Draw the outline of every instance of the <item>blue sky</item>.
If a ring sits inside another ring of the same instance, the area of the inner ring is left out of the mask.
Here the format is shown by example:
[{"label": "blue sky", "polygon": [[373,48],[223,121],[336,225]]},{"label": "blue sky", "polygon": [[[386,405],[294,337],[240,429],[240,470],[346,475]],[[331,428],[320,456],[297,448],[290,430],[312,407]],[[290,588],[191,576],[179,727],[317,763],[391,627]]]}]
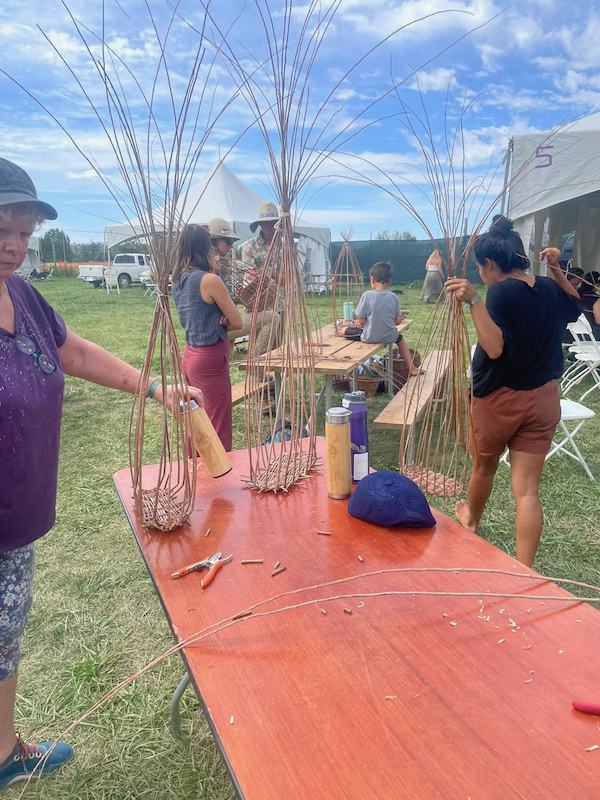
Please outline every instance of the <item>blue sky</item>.
[{"label": "blue sky", "polygon": [[[452,125],[466,99],[475,99],[465,119],[465,171],[470,178],[496,170],[511,133],[541,130],[600,109],[600,14],[596,3],[575,3],[562,0],[520,0],[496,20],[462,41],[419,72],[419,86],[435,133],[441,143],[445,113]],[[311,108],[315,108],[359,57],[400,26],[437,11],[449,11],[407,27],[371,55],[339,86],[330,109],[336,112],[332,128],[339,130],[392,85],[391,76],[399,80],[470,30],[492,18],[506,6],[495,0],[420,0],[342,0],[311,74]],[[37,27],[44,31],[86,86],[105,120],[98,77],[64,7],[54,0],[29,4],[6,0],[0,10],[0,67],[42,99],[104,172],[119,184],[114,155],[97,121],[74,81]],[[60,225],[74,241],[100,240],[105,223],[122,220],[124,215],[88,164],[53,122],[22,90],[0,75],[0,154],[22,165],[34,179],[40,196],[57,206]],[[367,238],[384,229],[408,229],[422,239],[423,235],[416,222],[383,190],[355,183],[336,164],[327,164],[307,193],[306,220],[331,227],[333,239],[339,239],[338,230],[353,226],[356,238]],[[374,124],[343,146],[345,150],[417,184],[423,184],[417,169],[422,162],[416,144],[403,127],[398,100],[389,98],[370,110],[365,118]],[[159,52],[143,3],[133,0],[106,0],[105,39],[129,67],[142,86],[149,87]],[[221,29],[231,28],[227,40],[238,57],[248,64],[265,57],[264,38],[255,5],[220,0],[211,7]],[[234,173],[267,199],[273,199],[268,184],[269,168],[264,145],[257,129],[250,129],[233,149],[226,162]],[[196,171],[197,178],[213,166],[250,122],[250,111],[239,98],[222,116],[204,149]],[[198,36],[179,18],[173,28],[168,54],[176,93],[185,86]],[[76,0],[68,5],[74,16],[95,33],[102,29],[101,1]],[[233,85],[225,67],[216,64],[209,79],[217,107],[232,95]],[[438,235],[439,231],[427,204],[427,187],[409,188],[410,199]],[[143,120],[143,107],[136,99],[133,84],[122,67],[119,71],[137,124]],[[160,81],[156,112],[160,124],[170,129],[164,79]],[[402,100],[415,109],[421,103],[413,78],[400,88]],[[180,14],[195,26],[200,22],[199,3],[182,0]],[[151,2],[160,28],[170,14],[166,2]],[[353,161],[371,178],[378,174],[365,161]],[[295,24],[301,21],[305,7],[296,7]],[[499,173],[490,189],[498,188]]]}]

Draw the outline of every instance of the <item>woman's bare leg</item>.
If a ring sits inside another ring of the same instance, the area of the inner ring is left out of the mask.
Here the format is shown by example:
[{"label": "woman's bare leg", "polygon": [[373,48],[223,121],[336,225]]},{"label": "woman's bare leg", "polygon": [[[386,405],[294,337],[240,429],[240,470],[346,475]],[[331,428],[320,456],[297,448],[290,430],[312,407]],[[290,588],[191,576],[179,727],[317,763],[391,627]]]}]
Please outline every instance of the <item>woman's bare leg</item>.
[{"label": "woman's bare leg", "polygon": [[532,566],[537,550],[543,525],[543,515],[539,495],[539,489],[540,479],[545,459],[545,455],[533,454],[510,450],[511,483],[516,505],[516,518],[515,522],[516,538],[516,559],[528,566]]},{"label": "woman's bare leg", "polygon": [[0,763],[4,761],[11,753],[15,746],[16,742],[13,719],[14,713],[15,696],[17,683],[17,675],[15,674],[9,678],[0,682]]},{"label": "woman's bare leg", "polygon": [[494,477],[498,466],[498,458],[477,455],[474,460],[473,468],[468,487],[468,503],[461,499],[455,506],[456,517],[462,526],[473,532],[477,532],[478,525],[492,490]]}]

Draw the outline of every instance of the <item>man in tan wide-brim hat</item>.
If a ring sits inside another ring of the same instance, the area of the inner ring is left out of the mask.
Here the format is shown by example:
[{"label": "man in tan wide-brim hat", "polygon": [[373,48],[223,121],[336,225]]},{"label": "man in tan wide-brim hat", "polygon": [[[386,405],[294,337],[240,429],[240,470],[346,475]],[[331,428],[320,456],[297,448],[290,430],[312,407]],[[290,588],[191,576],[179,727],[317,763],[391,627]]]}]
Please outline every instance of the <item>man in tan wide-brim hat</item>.
[{"label": "man in tan wide-brim hat", "polygon": [[257,269],[261,269],[264,264],[275,233],[275,226],[279,219],[278,209],[276,205],[270,202],[263,202],[260,207],[258,213],[258,218],[251,223],[250,228],[253,233],[256,232],[258,226],[260,226],[260,231],[254,238],[250,239],[243,244],[242,251],[242,261]]},{"label": "man in tan wide-brim hat", "polygon": [[[221,218],[213,218],[208,224],[208,230],[212,245],[219,257],[222,266],[220,273],[223,280],[235,302],[244,305],[235,295],[238,287],[234,286],[235,281],[231,280],[233,273],[228,256],[235,242],[239,239],[228,222]],[[259,354],[265,353],[269,346],[269,331],[273,317],[279,317],[271,311],[266,311],[257,316],[257,332]],[[241,315],[242,319],[242,328],[228,331],[228,337],[232,350],[235,339],[249,335],[252,316],[252,307],[248,306]]]}]

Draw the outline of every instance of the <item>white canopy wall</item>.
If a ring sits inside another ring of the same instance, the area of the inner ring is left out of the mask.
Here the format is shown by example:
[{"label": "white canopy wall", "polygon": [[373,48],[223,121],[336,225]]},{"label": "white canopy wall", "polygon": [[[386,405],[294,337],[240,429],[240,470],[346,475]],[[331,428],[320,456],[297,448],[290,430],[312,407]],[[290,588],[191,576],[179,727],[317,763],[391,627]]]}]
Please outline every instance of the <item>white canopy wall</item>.
[{"label": "white canopy wall", "polygon": [[561,236],[572,231],[576,232],[573,263],[587,272],[600,267],[600,112],[555,131],[513,136],[513,149],[510,196],[508,215],[515,223],[515,229],[520,233],[529,256],[534,259],[544,246],[558,246]]},{"label": "white canopy wall", "polygon": [[[242,242],[256,235],[250,231],[250,223],[256,219],[263,198],[247,186],[233,174],[225,164],[221,163],[217,168],[210,171],[195,184],[191,186],[185,202],[183,217],[186,223],[206,224],[211,218],[220,217],[230,222]],[[312,225],[301,219],[296,219],[293,230],[300,235],[299,251],[307,254],[309,260],[310,270],[313,274],[326,274],[330,272],[329,250],[330,246],[330,229]],[[105,227],[105,243],[108,250],[123,242],[142,237],[143,233],[138,220],[133,220],[131,224],[126,222]],[[160,208],[154,215],[158,229],[162,228],[159,220],[164,218],[163,212]]]}]

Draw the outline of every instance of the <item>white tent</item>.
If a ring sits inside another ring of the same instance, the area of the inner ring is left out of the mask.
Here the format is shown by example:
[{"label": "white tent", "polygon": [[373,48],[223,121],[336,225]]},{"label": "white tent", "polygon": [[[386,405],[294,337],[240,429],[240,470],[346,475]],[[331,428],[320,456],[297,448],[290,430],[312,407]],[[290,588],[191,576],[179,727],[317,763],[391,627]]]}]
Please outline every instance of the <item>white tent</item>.
[{"label": "white tent", "polygon": [[[219,217],[229,221],[242,242],[255,235],[250,230],[249,225],[257,216],[259,207],[263,201],[262,197],[248,187],[231,172],[222,162],[217,168],[210,171],[195,184],[191,186],[186,199],[182,217],[186,223],[206,224],[212,218]],[[301,219],[295,219],[294,231],[300,235],[300,244],[299,249],[307,253],[306,269],[314,274],[325,274],[330,272],[329,263],[330,229],[310,224]],[[108,250],[123,242],[144,236],[138,220],[134,220],[131,224],[126,222],[105,227],[105,243]],[[160,229],[159,220],[163,220],[163,212],[160,208],[154,215]]]},{"label": "white tent", "polygon": [[32,269],[40,270],[39,239],[40,238],[31,236],[29,240],[27,254],[19,270],[19,273],[27,274],[31,272]]},{"label": "white tent", "polygon": [[512,178],[508,214],[523,239],[526,251],[533,258],[545,246],[558,246],[561,236],[572,231],[576,231],[573,263],[586,271],[600,267],[600,112],[572,124],[551,132],[517,135],[513,136]]}]

